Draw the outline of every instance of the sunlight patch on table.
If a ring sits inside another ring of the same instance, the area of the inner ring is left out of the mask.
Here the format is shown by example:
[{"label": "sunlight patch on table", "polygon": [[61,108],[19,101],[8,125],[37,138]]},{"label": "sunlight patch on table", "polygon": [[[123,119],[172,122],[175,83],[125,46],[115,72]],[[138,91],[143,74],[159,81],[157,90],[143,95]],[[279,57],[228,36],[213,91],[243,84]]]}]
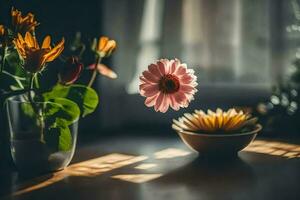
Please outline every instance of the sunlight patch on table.
[{"label": "sunlight patch on table", "polygon": [[290,159],[295,158],[300,158],[300,145],[293,144],[282,142],[269,141],[261,140],[255,140],[246,148],[243,151],[259,153],[266,154],[274,156],[278,156]]},{"label": "sunlight patch on table", "polygon": [[16,190],[23,188],[21,190],[14,192],[14,195],[19,195],[36,190],[46,187],[62,180],[67,177],[75,176],[94,177],[102,174],[109,171],[142,161],[147,159],[147,156],[137,156],[115,153],[113,153],[93,159],[73,164],[61,171],[54,173],[52,177],[42,182],[37,181],[37,179],[31,181],[19,186]]},{"label": "sunlight patch on table", "polygon": [[151,181],[158,178],[162,176],[164,174],[120,174],[122,175],[118,175],[112,176],[113,179],[117,179],[129,182],[136,183],[143,183]]},{"label": "sunlight patch on table", "polygon": [[133,168],[138,169],[144,170],[152,168],[157,166],[157,164],[151,163],[144,163],[139,165]]},{"label": "sunlight patch on table", "polygon": [[74,164],[65,169],[62,173],[65,173],[71,176],[94,176],[99,175],[105,172],[135,163],[141,161],[142,161],[148,158],[147,156],[136,156],[121,154],[116,154],[110,154],[109,155],[90,160]]},{"label": "sunlight patch on table", "polygon": [[162,150],[155,153],[154,154],[155,158],[158,159],[168,159],[177,157],[181,157],[186,156],[190,154],[191,154],[191,152],[175,148],[169,148]]}]

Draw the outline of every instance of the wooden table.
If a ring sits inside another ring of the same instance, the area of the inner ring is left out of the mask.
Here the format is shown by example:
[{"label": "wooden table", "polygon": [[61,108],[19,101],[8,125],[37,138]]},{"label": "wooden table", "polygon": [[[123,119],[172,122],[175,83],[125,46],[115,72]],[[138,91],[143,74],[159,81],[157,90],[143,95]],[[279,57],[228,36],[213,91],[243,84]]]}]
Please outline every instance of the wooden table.
[{"label": "wooden table", "polygon": [[0,199],[41,200],[67,199],[72,200],[82,199],[86,200],[101,199],[106,200],[111,199],[115,200],[122,199],[134,200],[138,199],[173,200],[206,199],[232,199],[255,200],[280,199],[287,200],[300,199],[300,145],[274,140],[258,139],[248,149],[241,152],[236,159],[214,160],[201,159],[198,155],[187,148],[178,137],[129,136],[117,136],[109,138],[101,138],[80,145],[76,152],[72,164],[65,170],[36,178],[22,178],[14,171],[5,168],[0,171]]}]

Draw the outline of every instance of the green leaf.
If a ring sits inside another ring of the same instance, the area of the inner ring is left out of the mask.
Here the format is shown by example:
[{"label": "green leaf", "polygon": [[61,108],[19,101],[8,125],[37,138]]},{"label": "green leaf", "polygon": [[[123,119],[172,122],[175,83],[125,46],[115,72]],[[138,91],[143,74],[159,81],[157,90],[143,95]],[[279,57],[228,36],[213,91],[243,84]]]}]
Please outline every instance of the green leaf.
[{"label": "green leaf", "polygon": [[55,98],[51,99],[48,99],[48,102],[45,102],[45,105],[43,109],[43,114],[46,119],[50,120],[55,123],[58,119],[62,119],[66,121],[67,125],[71,125],[72,124],[78,120],[80,116],[80,110],[77,104],[72,101],[65,98]]},{"label": "green leaf", "polygon": [[59,151],[67,151],[71,150],[72,146],[72,136],[70,131],[69,126],[79,120],[80,114],[80,110],[76,103],[70,100],[63,98],[53,98],[44,103],[43,109],[43,113],[44,119],[46,123],[49,128],[45,135],[45,141],[55,152],[58,148]]},{"label": "green leaf", "polygon": [[72,146],[72,137],[71,132],[69,126],[77,122],[80,116],[80,110],[76,103],[70,100],[63,98],[55,98],[47,100],[49,101],[45,102],[41,102],[32,104],[28,103],[21,104],[23,113],[28,117],[34,120],[39,128],[42,124],[37,122],[42,119],[45,127],[44,138],[47,144],[51,150],[55,151],[59,150],[60,151],[67,151],[71,150]]},{"label": "green leaf", "polygon": [[56,123],[57,123],[60,130],[59,140],[58,149],[61,151],[67,151],[71,150],[72,146],[72,139],[71,132],[68,126],[66,121],[65,120],[57,119]]},{"label": "green leaf", "polygon": [[22,112],[27,116],[31,118],[32,118],[36,117],[34,110],[31,104],[29,102],[27,103],[22,103],[21,106]]},{"label": "green leaf", "polygon": [[71,132],[68,126],[66,121],[62,119],[58,118],[56,120],[56,126],[55,128],[53,127],[48,130],[45,135],[45,140],[47,144],[54,152],[58,150],[61,151],[67,151],[71,150],[72,146],[72,137]]},{"label": "green leaf", "polygon": [[98,104],[99,99],[97,93],[91,88],[84,85],[75,84],[70,86],[65,86],[60,84],[56,84],[51,91],[43,94],[43,96],[46,101],[49,99],[56,97],[66,98],[76,102],[80,109],[82,116],[84,117],[89,114],[93,112],[96,108]]},{"label": "green leaf", "polygon": [[47,122],[48,126],[55,127],[57,127],[56,122],[57,119],[61,119],[66,121],[67,125],[71,125],[72,124],[78,120],[80,116],[80,110],[76,103],[70,100],[63,98],[56,98],[54,99],[50,99],[46,102],[41,102],[33,105],[36,107],[33,107],[29,102],[21,105],[22,106],[22,110],[25,115],[31,118],[35,118],[37,117],[37,113],[42,116],[43,119]]}]

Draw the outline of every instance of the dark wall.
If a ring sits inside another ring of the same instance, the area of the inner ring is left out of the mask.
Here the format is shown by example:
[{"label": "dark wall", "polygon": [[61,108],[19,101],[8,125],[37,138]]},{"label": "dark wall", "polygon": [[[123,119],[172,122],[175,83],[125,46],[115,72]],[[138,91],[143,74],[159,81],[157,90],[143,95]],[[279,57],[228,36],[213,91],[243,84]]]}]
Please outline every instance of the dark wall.
[{"label": "dark wall", "polygon": [[67,38],[73,35],[76,31],[80,31],[85,33],[86,37],[96,36],[100,33],[101,21],[101,0],[87,0],[89,1],[79,0],[72,1],[66,0],[46,0],[42,1],[38,0],[1,0],[0,7],[0,23],[10,23],[10,8],[13,6],[18,9],[25,13],[30,12],[34,13],[37,19],[40,23],[40,25],[36,31],[42,35],[48,34],[56,36],[54,37],[59,37],[63,36]]}]

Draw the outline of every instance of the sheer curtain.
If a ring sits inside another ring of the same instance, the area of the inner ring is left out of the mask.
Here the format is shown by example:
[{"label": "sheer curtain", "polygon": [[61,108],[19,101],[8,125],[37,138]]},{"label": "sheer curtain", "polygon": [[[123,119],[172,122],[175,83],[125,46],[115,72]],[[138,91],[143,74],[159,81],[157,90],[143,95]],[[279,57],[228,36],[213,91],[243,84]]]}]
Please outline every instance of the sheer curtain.
[{"label": "sheer curtain", "polygon": [[[250,88],[253,93],[252,97],[258,96],[269,89],[271,85],[279,79],[284,70],[284,59],[282,55],[283,49],[281,35],[284,25],[282,21],[282,1],[276,0],[173,0],[104,0],[102,5],[103,19],[103,34],[109,35],[117,40],[118,48],[113,57],[113,68],[119,73],[119,79],[113,82],[102,78],[99,84],[104,92],[102,96],[104,103],[102,110],[102,122],[106,125],[118,125],[131,122],[158,122],[162,116],[144,107],[143,103],[144,99],[138,96],[138,78],[142,71],[146,69],[148,64],[159,58],[178,58],[196,70],[200,86],[199,96],[204,98],[207,93],[206,87],[217,91],[209,93],[211,97],[215,95],[219,97],[226,96],[226,91],[243,91]],[[174,111],[164,115],[164,120],[169,120],[175,115]],[[191,107],[203,106],[203,102],[197,100]],[[233,92],[233,98],[242,96]],[[233,103],[229,96],[226,104]]]}]

